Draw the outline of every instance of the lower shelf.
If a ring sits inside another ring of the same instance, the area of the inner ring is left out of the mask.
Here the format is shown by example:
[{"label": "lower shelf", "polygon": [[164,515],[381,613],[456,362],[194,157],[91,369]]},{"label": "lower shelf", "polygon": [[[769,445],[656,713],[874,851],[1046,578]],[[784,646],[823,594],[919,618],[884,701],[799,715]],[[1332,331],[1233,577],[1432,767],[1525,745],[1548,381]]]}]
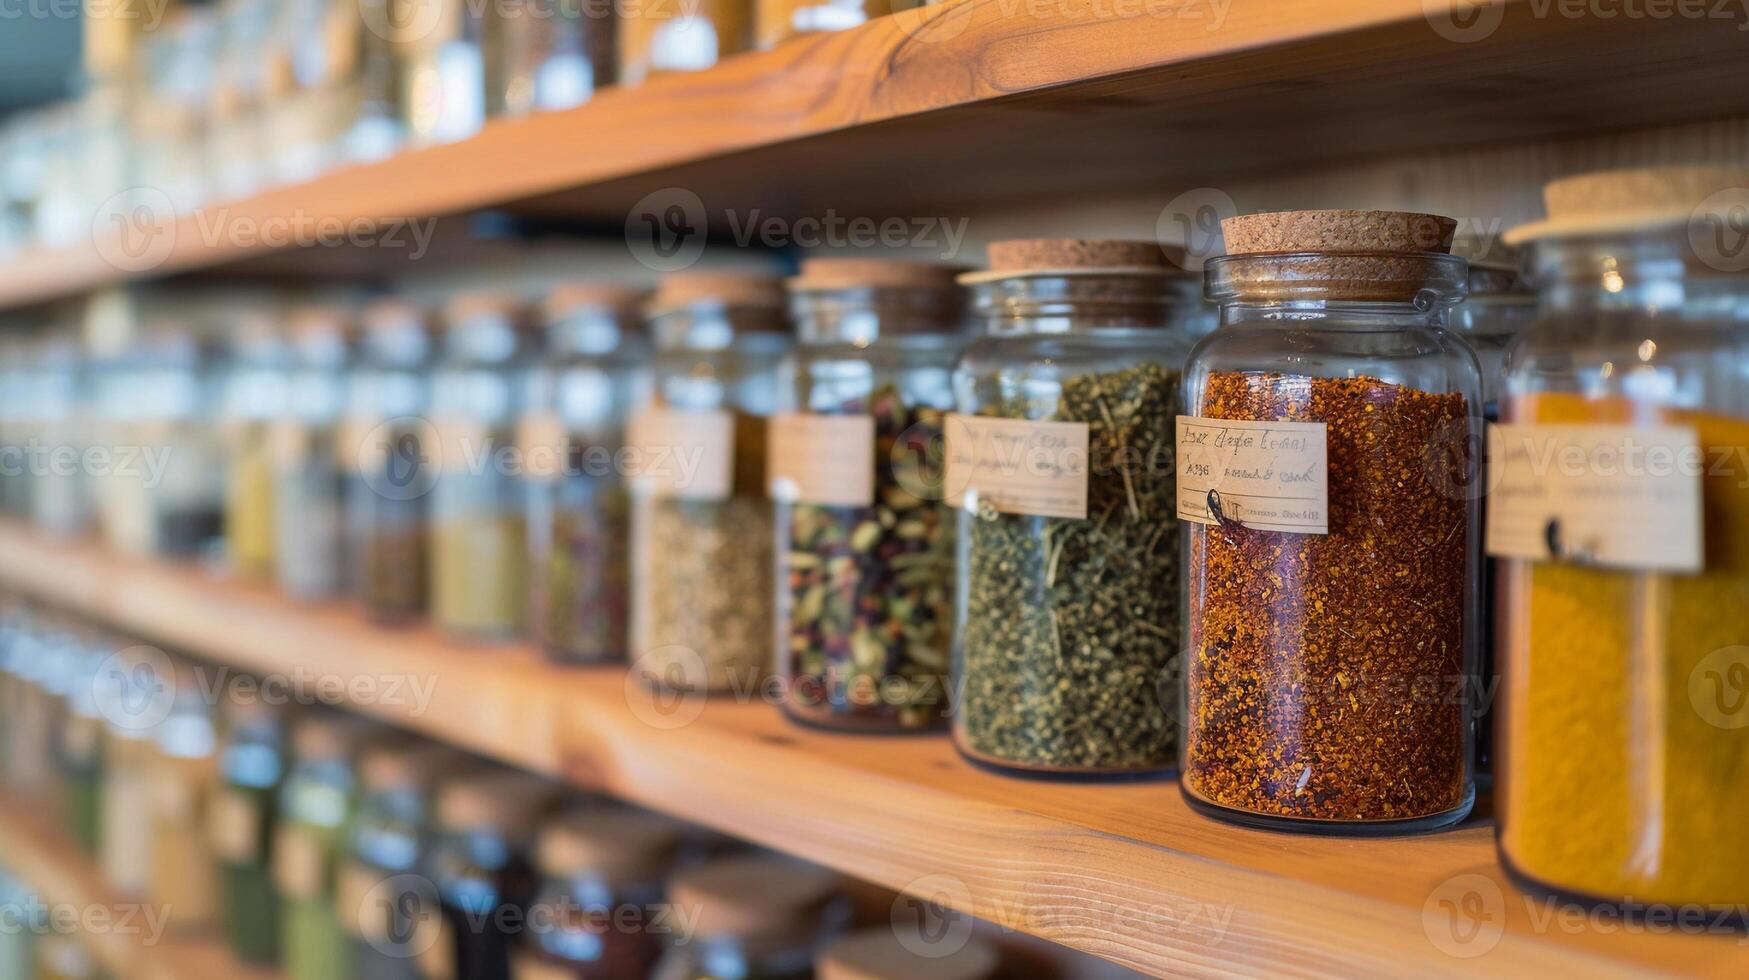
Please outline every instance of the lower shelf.
[{"label": "lower shelf", "polygon": [[[0,799],[0,863],[31,888],[39,900],[53,907],[75,909],[86,923],[110,923],[114,926],[80,933],[75,938],[87,947],[107,975],[123,980],[273,980],[277,973],[241,966],[218,939],[203,935],[191,935],[175,930],[173,909],[149,908],[145,903],[117,901],[91,861],[27,805],[16,800]],[[150,923],[170,924],[155,938]]]},{"label": "lower shelf", "polygon": [[1491,824],[1480,817],[1447,834],[1378,840],[1307,838],[1234,828],[1191,813],[1173,783],[1086,785],[1016,781],[980,771],[960,760],[945,739],[839,736],[796,728],[767,703],[659,702],[618,669],[567,669],[545,663],[526,646],[467,647],[423,629],[392,631],[372,627],[346,605],[308,606],[180,566],[116,558],[93,546],[59,544],[12,526],[0,527],[0,585],[224,666],[298,681],[396,725],[584,787],[594,788],[1153,974],[1179,976],[1246,972],[1389,977],[1426,971],[1640,976],[1652,971],[1749,976],[1749,948],[1734,937],[1677,935],[1573,925],[1573,912],[1521,893],[1508,883],[1494,854]]}]

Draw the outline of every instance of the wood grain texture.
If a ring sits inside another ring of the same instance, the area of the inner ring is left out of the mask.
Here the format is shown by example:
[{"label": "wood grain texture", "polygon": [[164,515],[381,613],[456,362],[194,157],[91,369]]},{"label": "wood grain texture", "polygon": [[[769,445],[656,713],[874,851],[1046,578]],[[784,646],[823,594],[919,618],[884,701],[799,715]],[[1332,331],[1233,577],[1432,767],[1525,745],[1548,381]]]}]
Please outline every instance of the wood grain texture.
[{"label": "wood grain texture", "polygon": [[[117,923],[117,929],[78,934],[106,974],[120,980],[274,980],[276,972],[239,965],[220,940],[210,934],[192,935],[177,933],[172,926],[153,943],[140,904],[115,901],[93,862],[78,850],[31,807],[15,800],[0,798],[0,858],[9,870],[32,889],[38,900],[51,906],[63,906],[80,912],[81,921]],[[152,909],[153,916],[165,915],[174,923],[174,909]]]},{"label": "wood grain texture", "polygon": [[[1555,908],[1508,885],[1494,855],[1491,825],[1479,818],[1449,834],[1367,841],[1289,836],[1234,828],[1191,814],[1173,783],[1081,785],[1008,780],[967,766],[944,739],[825,735],[790,726],[767,703],[660,702],[616,669],[565,669],[546,664],[525,647],[466,648],[424,630],[388,631],[371,627],[346,605],[303,606],[187,568],[113,558],[93,546],[58,544],[8,525],[0,528],[0,586],[105,621],[131,634],[230,667],[286,676],[299,671],[374,694],[354,706],[389,722],[519,766],[632,800],[1155,975],[1212,976],[1243,972],[1283,976],[1520,975],[1745,975],[1749,952],[1738,936],[1676,936],[1571,925]],[[1474,893],[1480,915],[1452,930],[1445,902],[1464,903]],[[408,694],[414,681],[429,686],[429,704]]]},{"label": "wood grain texture", "polygon": [[[260,232],[441,216],[494,207],[576,222],[617,234],[633,205],[651,191],[680,186],[700,194],[715,232],[726,233],[727,215],[817,216],[830,208],[845,216],[964,215],[974,207],[1143,181],[1202,181],[1418,149],[1521,140],[1714,117],[1749,110],[1749,67],[1737,21],[1727,18],[1567,18],[1542,0],[1499,0],[1500,25],[1480,39],[1459,43],[1432,22],[1468,0],[964,0],[917,15],[881,18],[849,32],[796,39],[771,51],[737,56],[706,72],[659,78],[637,89],[613,90],[574,110],[493,122],[474,138],[342,170],[163,225],[162,258],[147,268],[116,268],[107,242],[19,257],[0,268],[0,307],[32,303],[120,281],[207,269],[291,250],[260,239]],[[408,250],[378,247],[361,269],[393,269]]]}]

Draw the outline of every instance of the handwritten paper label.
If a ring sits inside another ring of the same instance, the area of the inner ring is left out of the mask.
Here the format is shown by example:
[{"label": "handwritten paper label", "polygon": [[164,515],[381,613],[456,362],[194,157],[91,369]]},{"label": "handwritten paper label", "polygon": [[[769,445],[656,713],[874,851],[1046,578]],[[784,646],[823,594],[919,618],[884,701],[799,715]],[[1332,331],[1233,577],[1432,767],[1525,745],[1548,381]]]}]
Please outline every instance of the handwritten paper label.
[{"label": "handwritten paper label", "polygon": [[947,499],[953,506],[988,506],[1001,513],[1073,519],[1086,519],[1089,460],[1089,431],[1086,423],[1033,421],[952,414],[947,417],[945,485]]},{"label": "handwritten paper label", "polygon": [[1222,517],[1251,529],[1314,535],[1328,534],[1328,496],[1327,431],[1325,423],[1283,422],[1214,419],[1180,416],[1177,421],[1177,515],[1182,520],[1208,525],[1218,525]]},{"label": "handwritten paper label", "polygon": [[634,448],[632,480],[639,489],[654,496],[707,501],[728,500],[733,488],[735,438],[733,414],[725,411],[651,407],[638,414],[629,426],[629,445]]},{"label": "handwritten paper label", "polygon": [[517,428],[517,445],[522,458],[522,473],[526,478],[537,481],[556,481],[564,474],[569,444],[567,434],[560,418],[553,412],[534,412],[519,418]]},{"label": "handwritten paper label", "polygon": [[1492,490],[1488,503],[1487,550],[1491,556],[1670,572],[1699,572],[1705,564],[1701,482],[1709,460],[1692,428],[1591,425],[1498,425],[1490,427],[1489,456]]},{"label": "handwritten paper label", "polygon": [[875,471],[874,448],[875,444],[874,419],[868,415],[825,415],[809,413],[786,413],[772,417],[768,434],[768,482],[773,499],[825,506],[865,507],[873,505]]}]

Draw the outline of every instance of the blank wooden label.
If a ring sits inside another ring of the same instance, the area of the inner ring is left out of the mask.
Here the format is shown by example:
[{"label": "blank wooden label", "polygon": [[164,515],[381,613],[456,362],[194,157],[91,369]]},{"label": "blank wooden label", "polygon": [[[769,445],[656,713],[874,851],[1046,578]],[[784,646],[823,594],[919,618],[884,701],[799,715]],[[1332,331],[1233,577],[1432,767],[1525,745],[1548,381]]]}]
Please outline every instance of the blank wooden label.
[{"label": "blank wooden label", "polygon": [[718,502],[730,498],[733,484],[735,439],[733,414],[718,410],[695,410],[651,407],[636,415],[629,429],[629,445],[634,448],[631,478],[640,489],[655,496]]},{"label": "blank wooden label", "polygon": [[1670,572],[1699,572],[1704,566],[1702,478],[1709,461],[1695,430],[1690,428],[1592,425],[1501,425],[1490,427],[1489,456],[1492,492],[1488,500],[1487,549],[1491,556]]},{"label": "blank wooden label", "polygon": [[774,416],[768,426],[768,484],[774,500],[826,506],[868,507],[874,503],[875,433],[872,415],[825,415],[809,413],[787,413]]},{"label": "blank wooden label", "polygon": [[1177,515],[1180,520],[1216,526],[1222,517],[1250,529],[1313,535],[1328,535],[1328,497],[1327,428],[1324,423],[1280,422],[1214,419],[1180,416],[1177,421]]},{"label": "blank wooden label", "polygon": [[947,457],[945,475],[946,498],[953,506],[988,506],[1001,513],[1073,519],[1086,519],[1089,433],[1087,424],[994,418],[949,414],[946,424]]}]

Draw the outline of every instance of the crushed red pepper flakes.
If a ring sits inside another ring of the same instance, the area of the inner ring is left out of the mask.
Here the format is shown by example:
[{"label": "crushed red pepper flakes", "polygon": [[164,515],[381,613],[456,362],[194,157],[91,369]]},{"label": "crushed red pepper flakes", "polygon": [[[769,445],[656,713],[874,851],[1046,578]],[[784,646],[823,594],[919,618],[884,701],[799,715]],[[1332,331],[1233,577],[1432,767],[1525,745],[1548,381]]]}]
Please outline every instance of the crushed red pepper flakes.
[{"label": "crushed red pepper flakes", "polygon": [[1220,806],[1264,815],[1328,821],[1412,820],[1460,807],[1468,787],[1465,657],[1466,580],[1471,530],[1468,501],[1442,489],[1465,484],[1468,407],[1462,394],[1433,394],[1371,378],[1328,379],[1265,373],[1227,372],[1211,374],[1199,415],[1212,418],[1326,423],[1331,521],[1328,535],[1301,535],[1224,526],[1185,525],[1190,536],[1187,684],[1189,697],[1183,783],[1192,796]]}]

